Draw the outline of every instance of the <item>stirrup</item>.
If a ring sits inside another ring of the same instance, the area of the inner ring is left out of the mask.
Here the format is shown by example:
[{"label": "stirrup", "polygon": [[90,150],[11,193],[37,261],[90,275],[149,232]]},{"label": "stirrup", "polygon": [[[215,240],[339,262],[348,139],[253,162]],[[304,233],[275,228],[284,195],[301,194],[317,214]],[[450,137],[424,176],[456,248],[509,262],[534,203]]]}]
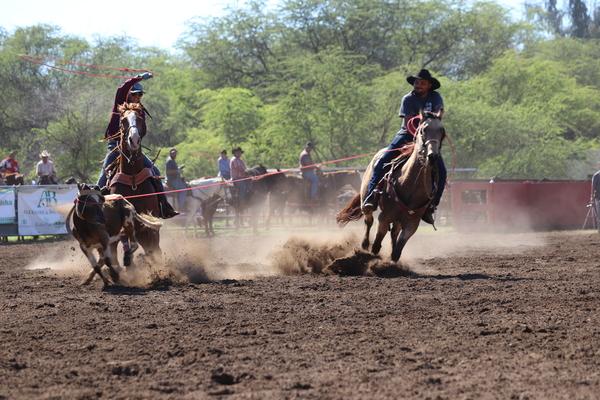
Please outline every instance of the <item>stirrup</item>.
[{"label": "stirrup", "polygon": [[379,200],[379,197],[380,193],[378,189],[374,189],[364,200],[361,206],[362,211],[365,213],[370,213],[374,212],[377,208]]}]

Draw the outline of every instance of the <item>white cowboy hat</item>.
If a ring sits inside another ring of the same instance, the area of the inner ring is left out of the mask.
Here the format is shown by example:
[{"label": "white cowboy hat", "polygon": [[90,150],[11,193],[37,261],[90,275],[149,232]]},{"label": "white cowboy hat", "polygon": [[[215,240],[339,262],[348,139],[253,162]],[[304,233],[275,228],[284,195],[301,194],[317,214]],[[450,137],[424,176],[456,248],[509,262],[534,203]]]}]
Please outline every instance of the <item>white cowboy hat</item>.
[{"label": "white cowboy hat", "polygon": [[40,158],[43,157],[50,157],[50,155],[47,150],[44,150],[39,154]]}]

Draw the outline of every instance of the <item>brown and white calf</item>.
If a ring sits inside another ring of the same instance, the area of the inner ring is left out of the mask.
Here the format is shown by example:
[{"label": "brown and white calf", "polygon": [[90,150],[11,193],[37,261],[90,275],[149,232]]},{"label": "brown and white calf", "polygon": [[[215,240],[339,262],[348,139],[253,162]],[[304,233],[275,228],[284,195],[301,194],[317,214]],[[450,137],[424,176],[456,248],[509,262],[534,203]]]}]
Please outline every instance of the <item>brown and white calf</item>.
[{"label": "brown and white calf", "polygon": [[[131,203],[119,195],[103,196],[96,187],[91,187],[85,184],[78,184],[78,195],[66,221],[67,229],[79,243],[81,249],[91,263],[93,269],[83,284],[89,284],[97,273],[107,286],[110,282],[102,273],[102,268],[104,264],[108,267],[112,283],[118,282],[120,276],[115,268],[119,266],[115,251],[110,247],[124,237],[129,240],[130,246],[127,251],[130,256],[139,248],[136,237],[135,225],[136,221],[150,229],[159,230],[162,224],[155,218],[138,214]],[[98,251],[99,257],[97,261],[93,250]]]}]

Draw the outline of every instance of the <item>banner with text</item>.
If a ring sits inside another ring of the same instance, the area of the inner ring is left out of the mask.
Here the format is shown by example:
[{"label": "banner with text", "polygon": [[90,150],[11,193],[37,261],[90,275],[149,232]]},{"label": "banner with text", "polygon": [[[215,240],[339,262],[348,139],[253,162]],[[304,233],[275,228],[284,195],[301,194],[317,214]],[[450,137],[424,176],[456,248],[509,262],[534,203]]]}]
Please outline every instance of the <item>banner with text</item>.
[{"label": "banner with text", "polygon": [[53,185],[51,186],[30,186],[20,187],[18,191],[18,227],[19,235],[66,234],[65,221],[65,215],[56,211],[57,206],[64,208],[68,208],[73,202],[77,195],[77,188],[74,186],[67,186]]},{"label": "banner with text", "polygon": [[0,224],[16,224],[15,196],[15,192],[14,188],[0,188]]}]

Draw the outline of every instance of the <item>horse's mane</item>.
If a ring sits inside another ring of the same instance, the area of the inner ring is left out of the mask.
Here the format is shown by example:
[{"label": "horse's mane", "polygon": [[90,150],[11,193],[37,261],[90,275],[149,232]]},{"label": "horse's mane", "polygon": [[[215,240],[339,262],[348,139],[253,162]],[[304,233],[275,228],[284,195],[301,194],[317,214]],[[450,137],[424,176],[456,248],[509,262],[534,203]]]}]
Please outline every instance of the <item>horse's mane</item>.
[{"label": "horse's mane", "polygon": [[143,106],[139,103],[127,103],[127,102],[118,106],[118,110],[120,114],[128,110],[132,110],[138,112],[143,112]]},{"label": "horse's mane", "polygon": [[255,167],[246,170],[247,173],[252,176],[256,176],[263,175],[267,173],[267,169],[262,165],[257,165],[259,166],[253,166]]}]

